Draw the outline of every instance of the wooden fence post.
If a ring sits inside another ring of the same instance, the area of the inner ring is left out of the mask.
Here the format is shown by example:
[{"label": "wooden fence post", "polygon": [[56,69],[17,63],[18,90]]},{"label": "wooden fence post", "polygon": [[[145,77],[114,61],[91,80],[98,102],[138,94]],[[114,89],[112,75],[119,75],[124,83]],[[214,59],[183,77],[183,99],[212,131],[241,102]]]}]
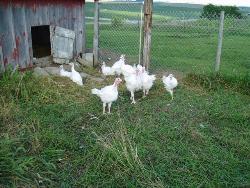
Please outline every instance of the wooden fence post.
[{"label": "wooden fence post", "polygon": [[146,68],[147,71],[149,68],[150,63],[150,59],[151,41],[151,36],[152,20],[152,16],[153,0],[144,0],[144,38],[143,55],[143,64]]},{"label": "wooden fence post", "polygon": [[218,43],[217,52],[215,66],[215,72],[218,72],[220,68],[221,58],[222,46],[223,38],[224,22],[224,18],[225,12],[223,11],[221,11],[220,18],[219,34],[218,39]]},{"label": "wooden fence post", "polygon": [[99,0],[94,0],[95,7],[94,8],[94,30],[93,47],[93,66],[97,66],[98,64],[98,56],[99,52],[98,54],[99,48]]}]

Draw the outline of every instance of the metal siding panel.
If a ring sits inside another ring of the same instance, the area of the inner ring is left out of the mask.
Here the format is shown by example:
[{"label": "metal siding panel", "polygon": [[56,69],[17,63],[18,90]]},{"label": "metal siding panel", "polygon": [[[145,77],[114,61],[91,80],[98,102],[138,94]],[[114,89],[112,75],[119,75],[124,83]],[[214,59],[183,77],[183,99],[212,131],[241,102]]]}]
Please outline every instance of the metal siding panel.
[{"label": "metal siding panel", "polygon": [[33,13],[32,14],[31,9],[26,7],[25,10],[26,24],[27,36],[28,40],[29,52],[29,58],[30,64],[33,60],[33,56],[32,41],[31,28],[33,20],[34,19],[30,17]]},{"label": "metal siding panel", "polygon": [[72,24],[73,28],[72,26],[72,29],[75,33],[75,40],[73,44],[73,55],[76,56],[77,54],[76,46],[77,40],[76,41],[77,37],[77,31],[76,33],[77,29],[76,12],[76,9],[75,6],[72,10],[72,14],[70,18],[70,20]]},{"label": "metal siding panel", "polygon": [[68,28],[72,30],[74,30],[74,22],[72,22],[73,13],[73,9],[70,9],[68,12],[67,21],[68,19]]},{"label": "metal siding panel", "polygon": [[15,66],[17,62],[16,61],[16,47],[14,33],[13,19],[12,10],[10,6],[6,6],[8,7],[2,7],[0,10],[0,17],[2,18],[1,22],[2,34],[1,40],[2,44],[2,48],[3,56],[4,66],[6,66],[9,64]]},{"label": "metal siding panel", "polygon": [[13,18],[15,31],[15,35],[17,54],[17,61],[21,68],[25,68],[25,67],[29,66],[29,60],[30,62],[29,55],[29,50],[28,35],[26,23],[25,14],[25,10],[23,6],[21,7],[14,7],[13,10]]},{"label": "metal siding panel", "polygon": [[65,7],[62,7],[63,14],[62,12],[63,15],[61,17],[61,27],[68,29],[70,29],[68,26],[69,22],[68,21],[69,9],[68,8],[64,6]]},{"label": "metal siding panel", "polygon": [[77,13],[75,21],[75,26],[76,26],[75,30],[76,36],[76,43],[75,41],[76,47],[76,56],[78,56],[81,52],[82,54],[82,45],[83,47],[82,42],[83,42],[82,39],[83,38],[82,35],[83,31],[82,33],[82,11],[81,13],[82,7],[78,7],[77,9]]},{"label": "metal siding panel", "polygon": [[43,9],[43,13],[42,11],[43,15],[42,16],[44,25],[50,25],[49,18],[49,14],[48,9],[49,11],[48,6],[44,6]]},{"label": "metal siding panel", "polygon": [[0,44],[0,72],[4,71],[4,67],[3,56],[2,47]]},{"label": "metal siding panel", "polygon": [[39,25],[46,25],[44,18],[44,8],[45,6],[38,5],[37,9],[37,13],[36,11],[38,17],[39,23],[38,21]]},{"label": "metal siding panel", "polygon": [[28,8],[30,11],[30,15],[29,19],[30,19],[31,26],[35,26],[39,25],[37,21],[38,20],[36,12],[37,11],[36,8],[37,5],[36,4],[34,8]]},{"label": "metal siding panel", "polygon": [[56,21],[55,20],[55,12],[54,5],[52,4],[50,4],[48,8],[49,14],[49,19],[50,25],[55,25]]},{"label": "metal siding panel", "polygon": [[81,21],[82,25],[81,29],[82,31],[82,40],[81,38],[82,42],[82,52],[85,53],[86,45],[86,28],[85,30],[86,26],[85,13],[85,4],[82,4],[82,9],[81,11],[82,15],[81,19],[82,23]]},{"label": "metal siding panel", "polygon": [[[4,31],[3,28],[4,28],[1,24],[0,27],[0,71],[4,71],[4,64],[3,53],[2,48],[4,35]],[[3,8],[0,6],[0,24],[3,23],[3,19],[5,15],[4,14]]]},{"label": "metal siding panel", "polygon": [[58,19],[60,14],[60,10],[59,6],[55,6],[54,8],[55,14],[54,13],[55,17],[55,25],[60,26],[60,20]]}]

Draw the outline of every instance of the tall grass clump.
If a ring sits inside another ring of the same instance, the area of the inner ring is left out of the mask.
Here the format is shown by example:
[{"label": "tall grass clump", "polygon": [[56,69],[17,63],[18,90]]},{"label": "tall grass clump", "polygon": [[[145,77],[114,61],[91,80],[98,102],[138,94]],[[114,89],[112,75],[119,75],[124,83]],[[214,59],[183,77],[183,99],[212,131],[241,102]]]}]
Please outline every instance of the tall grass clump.
[{"label": "tall grass clump", "polygon": [[[21,73],[7,69],[5,73],[1,76],[0,83],[1,92],[0,105],[0,185],[8,187],[26,187],[51,186],[56,179],[55,173],[56,169],[56,162],[44,152],[43,144],[41,136],[41,129],[39,120],[25,117],[27,116],[26,111],[22,110],[25,105],[40,94],[42,96],[42,88],[38,78],[33,77],[31,72]],[[58,158],[63,155],[63,151],[52,151],[49,155],[56,153],[60,156],[56,157]]]},{"label": "tall grass clump", "polygon": [[244,76],[238,77],[232,76],[228,76],[221,74],[210,74],[206,75],[202,74],[195,74],[191,73],[186,76],[185,80],[184,80],[186,84],[193,85],[199,85],[209,90],[215,90],[220,88],[227,89],[231,89],[237,92],[248,95],[250,94],[250,75],[248,74],[247,74]]}]

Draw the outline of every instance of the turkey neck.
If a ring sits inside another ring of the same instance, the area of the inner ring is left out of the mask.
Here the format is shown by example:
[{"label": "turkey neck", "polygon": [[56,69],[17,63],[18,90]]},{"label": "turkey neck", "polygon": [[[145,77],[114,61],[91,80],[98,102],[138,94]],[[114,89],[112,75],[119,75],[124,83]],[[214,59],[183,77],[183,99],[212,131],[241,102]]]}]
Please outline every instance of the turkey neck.
[{"label": "turkey neck", "polygon": [[119,85],[119,83],[116,83],[116,80],[113,85],[114,89],[116,89],[116,91]]}]

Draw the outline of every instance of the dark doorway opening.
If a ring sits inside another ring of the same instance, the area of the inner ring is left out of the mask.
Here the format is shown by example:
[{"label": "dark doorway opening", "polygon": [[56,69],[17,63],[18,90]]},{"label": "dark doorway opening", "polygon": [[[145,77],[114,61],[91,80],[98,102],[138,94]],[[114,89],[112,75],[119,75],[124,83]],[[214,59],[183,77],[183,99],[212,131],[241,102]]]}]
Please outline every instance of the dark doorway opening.
[{"label": "dark doorway opening", "polygon": [[44,25],[42,26],[37,26],[31,27],[32,43],[33,53],[33,57],[39,58],[49,56],[51,55],[51,50],[50,33],[50,29],[49,25]]}]

